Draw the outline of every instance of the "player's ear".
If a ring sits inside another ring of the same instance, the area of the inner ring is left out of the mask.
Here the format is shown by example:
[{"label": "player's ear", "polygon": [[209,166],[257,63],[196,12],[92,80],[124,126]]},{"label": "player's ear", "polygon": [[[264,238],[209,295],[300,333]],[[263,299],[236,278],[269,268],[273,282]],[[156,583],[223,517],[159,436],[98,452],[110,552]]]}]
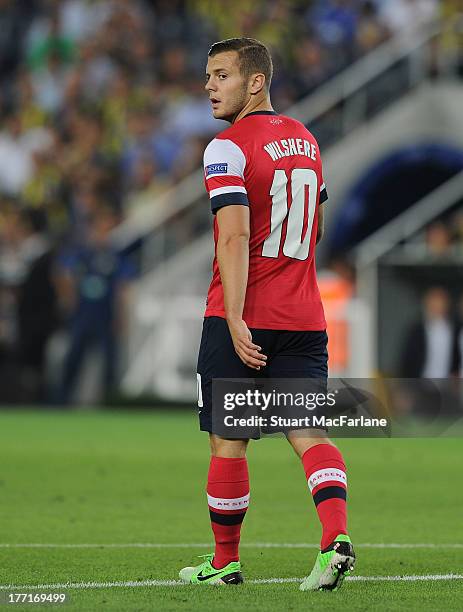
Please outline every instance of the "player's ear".
[{"label": "player's ear", "polygon": [[250,80],[250,93],[254,95],[260,92],[265,86],[265,75],[261,73],[257,73],[253,75],[252,76]]}]

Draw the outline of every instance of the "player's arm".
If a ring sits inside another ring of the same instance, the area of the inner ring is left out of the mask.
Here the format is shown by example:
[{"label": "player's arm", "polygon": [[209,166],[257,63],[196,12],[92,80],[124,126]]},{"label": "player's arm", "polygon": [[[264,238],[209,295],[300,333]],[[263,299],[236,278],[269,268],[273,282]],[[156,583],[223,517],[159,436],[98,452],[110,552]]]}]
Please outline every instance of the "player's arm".
[{"label": "player's arm", "polygon": [[252,342],[251,333],[242,317],[247,287],[249,262],[249,203],[244,178],[246,159],[242,150],[234,141],[216,138],[207,146],[204,156],[205,186],[210,198],[211,212],[216,215],[218,234],[216,253],[224,294],[224,304],[228,325],[236,353],[245,364],[258,370],[264,365],[266,357],[259,353],[260,348]]},{"label": "player's arm", "polygon": [[224,295],[224,303],[227,321],[235,350],[242,361],[248,366],[255,369],[265,366],[266,357],[260,353],[261,347],[253,343],[251,333],[242,317],[247,289],[249,262],[249,238],[250,232],[249,207],[241,205],[227,205],[217,211],[218,236],[217,245],[217,258]]}]

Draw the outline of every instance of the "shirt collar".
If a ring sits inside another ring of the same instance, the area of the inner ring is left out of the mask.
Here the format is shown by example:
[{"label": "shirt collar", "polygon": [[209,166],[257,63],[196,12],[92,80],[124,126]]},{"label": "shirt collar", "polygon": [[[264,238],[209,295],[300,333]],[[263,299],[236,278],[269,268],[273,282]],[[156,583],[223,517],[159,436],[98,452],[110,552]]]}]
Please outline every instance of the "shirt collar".
[{"label": "shirt collar", "polygon": [[277,115],[278,113],[272,110],[263,110],[259,111],[255,111],[247,114],[243,117],[241,118],[244,118],[255,115]]}]

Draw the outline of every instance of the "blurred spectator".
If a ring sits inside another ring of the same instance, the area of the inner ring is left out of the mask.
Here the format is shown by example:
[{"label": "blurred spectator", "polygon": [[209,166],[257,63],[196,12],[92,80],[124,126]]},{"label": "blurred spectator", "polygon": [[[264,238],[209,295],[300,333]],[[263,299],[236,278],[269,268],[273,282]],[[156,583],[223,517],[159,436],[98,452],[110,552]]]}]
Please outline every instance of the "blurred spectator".
[{"label": "blurred spectator", "polygon": [[309,25],[314,28],[317,33],[319,40],[330,49],[329,59],[334,63],[334,68],[338,69],[350,61],[354,58],[355,43],[358,19],[358,5],[350,0],[325,0],[321,2],[314,2],[314,8],[308,10],[307,16]]},{"label": "blurred spectator", "polygon": [[26,182],[32,175],[33,168],[32,165],[31,153],[25,141],[20,118],[17,114],[11,113],[3,118],[4,129],[0,133],[0,189],[3,194],[13,195],[17,195]]},{"label": "blurred spectator", "polygon": [[65,64],[57,51],[52,49],[45,59],[45,63],[36,70],[32,76],[34,95],[36,101],[39,107],[48,113],[55,113],[59,111],[64,103],[66,90],[70,82],[70,68]]},{"label": "blurred spectator", "polygon": [[463,78],[463,8],[461,0],[442,0],[441,4],[442,6],[441,10],[442,16],[445,22],[449,26],[444,33],[440,42],[445,51],[445,55],[449,63],[456,71],[459,76]]},{"label": "blurred spectator", "polygon": [[453,241],[457,246],[458,250],[463,251],[463,210],[459,210],[451,217],[449,224],[453,231],[452,237]]},{"label": "blurred spectator", "polygon": [[161,127],[159,114],[147,106],[130,112],[128,116],[127,129],[127,136],[122,153],[122,168],[127,185],[133,178],[136,165],[140,159],[150,159],[158,168],[161,173],[168,174],[172,171],[175,159],[179,153],[182,135],[178,133],[168,132],[165,125]]},{"label": "blurred spectator", "polygon": [[46,217],[42,211],[31,209],[23,209],[18,216],[17,234],[18,244],[18,255],[23,268],[22,274],[17,286],[17,320],[21,393],[24,402],[44,402],[49,399],[46,387],[45,356],[48,341],[58,324],[58,310],[53,278],[54,262],[54,253],[46,233]]},{"label": "blurred spectator", "polygon": [[61,271],[59,282],[61,301],[69,316],[70,347],[65,360],[61,386],[58,401],[64,404],[71,400],[83,364],[91,349],[97,348],[104,356],[103,386],[105,397],[114,389],[118,358],[118,345],[126,324],[129,285],[135,274],[132,264],[125,256],[117,252],[111,243],[111,231],[118,225],[119,217],[109,206],[101,206],[92,217],[88,244],[71,250],[61,258]]},{"label": "blurred spectator", "polygon": [[27,8],[24,2],[16,0],[0,0],[0,82],[4,82],[17,67],[21,59],[22,38],[29,21],[27,14]]},{"label": "blurred spectator", "polygon": [[89,2],[86,0],[62,0],[59,4],[61,29],[65,37],[73,41],[78,42],[84,40],[89,36],[97,32],[99,28],[103,25],[109,11],[109,4],[104,2]]},{"label": "blurred spectator", "polygon": [[54,57],[58,63],[69,64],[73,61],[75,53],[75,46],[72,40],[63,33],[60,26],[59,7],[59,3],[51,3],[50,14],[33,22],[28,38],[28,61],[30,66],[33,71],[41,70],[46,66],[50,58]]},{"label": "blurred spectator", "polygon": [[14,106],[19,117],[20,117],[21,125],[24,130],[28,130],[32,128],[42,127],[46,125],[48,119],[48,115],[44,109],[39,105],[35,99],[33,83],[30,72],[24,70],[18,73],[14,103]]},{"label": "blurred spectator", "polygon": [[77,96],[83,97],[88,101],[92,103],[97,104],[102,95],[104,97],[115,78],[117,68],[111,57],[105,54],[101,44],[98,40],[91,40],[81,44],[79,51],[79,58],[71,73],[71,84],[75,87]]},{"label": "blurred spectator", "polygon": [[[153,206],[153,201],[160,203],[158,196],[166,192],[171,184],[166,175],[163,175],[158,172],[155,161],[149,157],[140,157],[137,161],[134,169],[130,187],[128,192],[126,212],[130,214],[135,214],[142,209],[146,209]],[[159,213],[161,211],[158,206]]]},{"label": "blurred spectator", "polygon": [[451,246],[451,235],[449,229],[443,221],[437,221],[428,226],[426,233],[426,243],[428,254],[432,256],[442,257],[448,254]]},{"label": "blurred spectator", "polygon": [[295,68],[293,78],[293,83],[296,91],[302,95],[306,95],[312,91],[326,79],[324,52],[322,46],[318,40],[307,38],[302,41],[300,46],[296,49],[295,56]]},{"label": "blurred spectator", "polygon": [[[199,83],[195,80],[190,79],[184,82],[183,92],[169,108],[169,110],[165,117],[166,124],[165,130],[172,135],[180,134],[184,144],[188,138],[197,136],[198,137],[211,138],[217,131],[217,123],[210,112],[209,100],[204,95],[204,90],[203,83]],[[223,123],[224,128],[227,124]]]},{"label": "blurred spectator", "polygon": [[378,12],[373,0],[366,0],[361,8],[358,21],[356,37],[358,53],[361,55],[367,53],[386,40],[387,36],[387,29],[381,22],[378,17]]},{"label": "blurred spectator", "polygon": [[418,252],[430,258],[439,259],[451,258],[463,254],[463,210],[459,208],[455,212],[445,214],[433,221],[425,228],[423,232],[416,236],[416,240],[410,244],[411,248],[418,246]]},{"label": "blurred spectator", "polygon": [[450,313],[450,297],[448,291],[441,287],[432,287],[424,294],[422,302],[423,311],[420,319],[412,324],[405,336],[405,340],[402,348],[400,376],[408,378],[446,378],[452,374],[458,372],[458,361],[456,324]]},{"label": "blurred spectator", "polygon": [[438,11],[439,5],[438,0],[379,0],[381,20],[392,34],[400,33],[403,31],[409,31],[417,27],[430,22],[438,16]]}]

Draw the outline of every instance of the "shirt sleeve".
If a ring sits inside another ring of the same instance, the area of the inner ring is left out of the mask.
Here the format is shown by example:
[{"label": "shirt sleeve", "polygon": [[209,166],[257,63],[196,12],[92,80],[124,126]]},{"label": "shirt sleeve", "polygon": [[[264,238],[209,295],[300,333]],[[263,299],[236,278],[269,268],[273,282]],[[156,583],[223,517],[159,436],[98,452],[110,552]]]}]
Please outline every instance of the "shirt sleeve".
[{"label": "shirt sleeve", "polygon": [[211,209],[214,214],[221,208],[228,205],[241,205],[250,206],[244,181],[244,171],[246,163],[246,159],[240,147],[230,140],[216,138],[209,143],[204,154],[204,178],[206,189],[210,197]]}]

